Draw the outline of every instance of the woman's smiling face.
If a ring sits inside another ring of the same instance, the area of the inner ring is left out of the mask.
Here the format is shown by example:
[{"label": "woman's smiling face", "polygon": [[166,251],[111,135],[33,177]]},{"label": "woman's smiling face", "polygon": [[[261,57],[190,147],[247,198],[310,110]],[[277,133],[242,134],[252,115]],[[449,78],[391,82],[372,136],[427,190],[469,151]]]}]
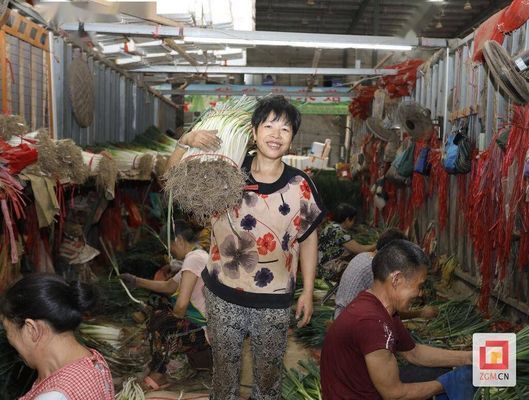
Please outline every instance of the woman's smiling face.
[{"label": "woman's smiling face", "polygon": [[292,126],[284,116],[277,117],[272,111],[268,116],[265,121],[260,124],[253,132],[254,139],[256,143],[258,152],[265,157],[271,159],[275,159],[280,158],[288,152],[293,137]]}]

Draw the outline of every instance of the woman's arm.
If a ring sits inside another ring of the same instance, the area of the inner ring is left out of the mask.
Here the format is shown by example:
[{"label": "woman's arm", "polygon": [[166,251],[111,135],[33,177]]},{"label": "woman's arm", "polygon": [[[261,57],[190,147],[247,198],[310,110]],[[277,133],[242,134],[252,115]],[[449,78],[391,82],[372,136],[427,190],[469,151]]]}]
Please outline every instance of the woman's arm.
[{"label": "woman's arm", "polygon": [[298,322],[298,326],[301,327],[309,323],[313,312],[313,296],[314,284],[318,254],[318,237],[315,229],[305,240],[300,243],[300,267],[303,279],[303,290],[298,300],[296,311],[296,318],[299,319],[303,313],[303,318]]},{"label": "woman's arm", "polygon": [[216,136],[218,130],[199,130],[186,133],[177,141],[183,146],[177,146],[171,155],[168,162],[168,168],[178,164],[183,156],[187,152],[186,146],[199,148],[203,150],[208,150],[215,151],[220,147],[222,140]]},{"label": "woman's arm", "polygon": [[141,288],[147,289],[155,292],[164,294],[171,295],[178,290],[178,283],[172,278],[165,281],[160,281],[152,280],[136,277],[135,286]]},{"label": "woman's arm", "polygon": [[356,240],[351,240],[343,244],[344,247],[351,252],[355,254],[358,254],[364,252],[370,252],[375,250],[376,248],[376,244],[364,245],[359,244]]},{"label": "woman's arm", "polygon": [[192,272],[187,270],[183,270],[181,278],[179,291],[176,303],[174,307],[173,312],[177,317],[184,318],[186,313],[186,311],[190,302],[192,293],[198,278],[199,277]]}]

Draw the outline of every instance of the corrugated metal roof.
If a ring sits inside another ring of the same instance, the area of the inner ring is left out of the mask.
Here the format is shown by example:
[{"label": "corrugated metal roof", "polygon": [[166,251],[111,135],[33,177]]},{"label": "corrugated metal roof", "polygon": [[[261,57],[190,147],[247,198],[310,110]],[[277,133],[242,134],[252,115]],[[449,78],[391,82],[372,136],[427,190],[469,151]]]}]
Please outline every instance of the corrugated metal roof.
[{"label": "corrugated metal roof", "polygon": [[[263,31],[287,31],[321,33],[392,36],[403,35],[412,29],[418,36],[449,38],[464,36],[482,21],[511,2],[507,0],[449,0],[437,3],[423,0],[309,0],[256,0],[256,29]],[[470,9],[464,10],[467,2],[471,5]]]}]

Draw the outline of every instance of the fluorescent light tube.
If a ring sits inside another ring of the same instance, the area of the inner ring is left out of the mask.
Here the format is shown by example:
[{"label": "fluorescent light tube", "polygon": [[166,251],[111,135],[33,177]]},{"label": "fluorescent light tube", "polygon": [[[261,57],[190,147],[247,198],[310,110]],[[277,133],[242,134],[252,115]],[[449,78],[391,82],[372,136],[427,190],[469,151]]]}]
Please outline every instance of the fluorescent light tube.
[{"label": "fluorescent light tube", "polygon": [[236,38],[192,37],[186,36],[184,38],[184,42],[192,43],[233,45],[248,46],[260,45],[267,46],[278,46],[301,47],[315,48],[334,49],[369,49],[384,50],[407,51],[411,50],[413,46],[405,45],[377,44],[356,43],[338,42],[313,42],[270,40],[252,40]]}]

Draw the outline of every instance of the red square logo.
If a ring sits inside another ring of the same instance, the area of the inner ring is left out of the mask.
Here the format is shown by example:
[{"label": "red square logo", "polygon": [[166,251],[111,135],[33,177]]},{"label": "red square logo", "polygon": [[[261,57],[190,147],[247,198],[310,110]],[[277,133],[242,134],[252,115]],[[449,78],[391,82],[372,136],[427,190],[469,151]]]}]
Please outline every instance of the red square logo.
[{"label": "red square logo", "polygon": [[509,342],[506,340],[487,340],[484,346],[480,346],[479,353],[480,369],[491,370],[505,370],[509,368]]}]

